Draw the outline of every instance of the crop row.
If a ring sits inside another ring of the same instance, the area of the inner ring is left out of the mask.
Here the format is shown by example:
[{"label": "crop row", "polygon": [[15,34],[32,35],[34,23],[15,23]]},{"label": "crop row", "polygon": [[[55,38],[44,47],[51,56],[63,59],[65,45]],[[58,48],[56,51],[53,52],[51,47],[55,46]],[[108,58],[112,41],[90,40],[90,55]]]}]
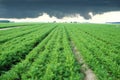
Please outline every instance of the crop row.
[{"label": "crop row", "polygon": [[[80,25],[78,28],[78,25],[75,29],[73,26],[69,26],[69,28],[67,27],[67,29],[71,38],[71,39],[76,45],[83,56],[85,60],[89,66],[96,74],[99,80],[115,80],[119,79],[120,76],[119,75],[120,70],[119,63],[119,59],[120,59],[117,53],[115,53],[115,50],[118,50],[114,48],[112,49],[107,48],[110,46],[105,44],[107,43],[102,42],[104,41],[99,40],[95,37],[90,35],[83,31],[81,30],[85,28],[83,26],[82,29]],[[96,31],[96,33],[95,36],[97,33]],[[69,25],[65,25],[67,26]]]},{"label": "crop row", "polygon": [[119,41],[120,36],[119,38],[120,32],[119,34],[120,30],[119,26],[120,27],[119,25],[99,25],[101,24],[94,25],[96,24],[92,25],[87,25],[83,24],[85,25],[80,25],[79,30],[80,28],[82,32],[83,31],[92,36],[96,37],[96,38],[101,40],[107,43],[107,44],[111,44],[111,46],[115,46],[115,47],[119,46],[120,40]]},{"label": "crop row", "polygon": [[[119,44],[119,39],[120,39],[118,34],[120,34],[119,31],[120,28],[114,25],[92,24],[30,24],[32,25],[21,27],[23,28],[9,29],[11,30],[0,31],[0,80],[82,80],[86,77],[85,76],[81,70],[81,65],[83,64],[78,63],[76,53],[78,51],[79,51],[80,56],[85,60],[85,62],[92,71],[96,74],[97,78],[97,80],[119,80],[120,78],[120,65],[119,67],[120,61],[120,56],[119,51],[120,53]],[[74,45],[77,49],[79,49],[76,52],[71,50],[73,50],[71,43],[72,41]],[[116,38],[117,40],[113,39]]]},{"label": "crop row", "polygon": [[31,65],[30,69],[23,74],[21,75],[22,79],[23,80],[29,79],[33,79],[40,80],[38,79],[45,80],[51,80],[55,79],[57,80],[66,79],[71,80],[78,79],[82,79],[82,75],[80,71],[80,66],[75,60],[73,55],[69,44],[67,39],[66,32],[65,33],[64,28],[60,27],[57,32],[58,33],[54,33],[54,35],[45,47],[45,50],[41,53],[40,54],[37,59],[35,59],[33,64]]},{"label": "crop row", "polygon": [[35,32],[36,30],[44,28],[42,25],[36,25],[32,26],[27,26],[17,29],[12,29],[5,31],[0,31],[0,43],[3,43],[11,39],[18,37],[23,36],[32,32]]},{"label": "crop row", "polygon": [[31,24],[23,23],[0,23],[0,29],[3,28],[7,28],[18,27],[19,26],[20,27],[28,25],[32,25]]},{"label": "crop row", "polygon": [[29,68],[37,57],[38,57],[39,53],[43,52],[44,50],[45,44],[48,44],[49,41],[53,35],[53,32],[56,30],[54,30],[43,40],[42,41],[42,42],[37,45],[39,46],[37,46],[31,51],[30,51],[28,55],[27,54],[24,60],[23,60],[19,63],[18,63],[11,68],[12,69],[6,72],[6,73],[1,75],[0,78],[2,80],[6,79],[7,80],[12,79],[10,80],[20,79],[21,78],[21,74],[25,73]]},{"label": "crop row", "polygon": [[1,74],[8,70],[14,65],[19,62],[23,59],[24,59],[27,54],[35,47],[39,44],[39,42],[43,40],[52,30],[55,26],[53,27],[54,26],[49,27],[51,26],[44,28],[45,29],[40,28],[34,32],[31,32],[30,34],[15,38],[6,42],[7,43],[2,44],[2,47],[0,49],[0,74]]},{"label": "crop row", "polygon": [[[27,55],[26,54],[26,58],[12,67],[11,70],[10,70],[6,72],[0,76],[0,80],[14,80],[19,79],[26,80],[30,79],[31,80],[40,80],[38,79],[46,80],[50,80],[54,79],[59,80],[63,79],[72,80],[81,79],[81,80],[83,79],[83,75],[80,71],[80,66],[75,59],[73,54],[71,48],[66,31],[65,31],[64,27],[58,26],[56,29],[52,30],[52,32],[37,46]],[[19,55],[18,59],[20,57]],[[13,55],[16,56],[18,55]]]}]

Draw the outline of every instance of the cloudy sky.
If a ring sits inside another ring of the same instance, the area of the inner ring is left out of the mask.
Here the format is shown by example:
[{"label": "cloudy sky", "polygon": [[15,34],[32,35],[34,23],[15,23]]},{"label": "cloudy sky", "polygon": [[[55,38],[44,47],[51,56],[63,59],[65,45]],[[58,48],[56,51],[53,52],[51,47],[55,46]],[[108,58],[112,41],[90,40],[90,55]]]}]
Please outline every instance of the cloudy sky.
[{"label": "cloudy sky", "polygon": [[33,21],[40,22],[38,21],[44,22],[48,22],[57,21],[62,22],[66,21],[68,22],[72,21],[85,22],[120,22],[120,0],[0,0],[0,19],[7,19],[12,20],[17,22],[26,21]]}]

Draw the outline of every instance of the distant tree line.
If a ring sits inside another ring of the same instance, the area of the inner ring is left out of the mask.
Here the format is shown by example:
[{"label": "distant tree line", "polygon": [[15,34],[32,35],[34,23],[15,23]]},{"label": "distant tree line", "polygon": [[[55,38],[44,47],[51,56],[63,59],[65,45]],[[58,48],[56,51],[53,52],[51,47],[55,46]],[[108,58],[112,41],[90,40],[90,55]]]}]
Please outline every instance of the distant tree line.
[{"label": "distant tree line", "polygon": [[0,23],[9,23],[11,21],[7,20],[0,20]]}]

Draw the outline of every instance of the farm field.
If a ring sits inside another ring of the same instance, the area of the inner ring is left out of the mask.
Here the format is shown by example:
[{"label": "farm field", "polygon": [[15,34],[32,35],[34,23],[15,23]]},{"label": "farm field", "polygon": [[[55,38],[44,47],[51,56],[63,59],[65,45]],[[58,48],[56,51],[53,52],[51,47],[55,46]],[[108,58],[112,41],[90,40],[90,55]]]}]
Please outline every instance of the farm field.
[{"label": "farm field", "polygon": [[[6,23],[4,24],[0,23],[0,28],[11,28],[13,29],[0,30],[0,80],[120,80],[120,25],[100,24],[89,24],[61,23],[28,23],[30,24],[24,23]],[[14,27],[20,27],[18,28],[12,28]]]},{"label": "farm field", "polygon": [[26,25],[30,25],[26,23],[0,23],[0,29],[4,28],[8,28],[17,27],[21,27]]}]

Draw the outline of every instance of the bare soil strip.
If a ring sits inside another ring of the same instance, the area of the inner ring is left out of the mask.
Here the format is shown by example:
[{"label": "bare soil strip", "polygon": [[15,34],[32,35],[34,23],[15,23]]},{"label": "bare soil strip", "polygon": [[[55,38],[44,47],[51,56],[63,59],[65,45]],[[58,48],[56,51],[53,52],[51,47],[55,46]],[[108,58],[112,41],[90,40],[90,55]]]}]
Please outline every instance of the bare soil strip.
[{"label": "bare soil strip", "polygon": [[17,28],[21,28],[19,27],[11,27],[9,28],[1,28],[0,30],[7,30]]},{"label": "bare soil strip", "polygon": [[85,74],[85,76],[84,80],[97,80],[97,78],[93,72],[87,65],[83,59],[82,55],[80,53],[75,45],[73,41],[71,41],[71,44],[72,50],[76,58],[80,65],[81,63],[82,65],[80,70]]}]

